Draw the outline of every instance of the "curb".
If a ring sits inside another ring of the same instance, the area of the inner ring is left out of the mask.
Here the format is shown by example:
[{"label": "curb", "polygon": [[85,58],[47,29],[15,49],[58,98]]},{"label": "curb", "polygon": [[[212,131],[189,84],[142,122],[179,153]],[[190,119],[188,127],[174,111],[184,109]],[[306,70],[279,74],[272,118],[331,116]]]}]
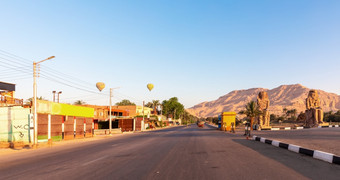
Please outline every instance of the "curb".
[{"label": "curb", "polygon": [[[270,131],[285,130],[296,130],[303,129],[307,129],[309,128],[301,127],[293,127],[295,128],[287,127],[282,127],[281,128],[277,128],[263,129],[260,130],[264,131],[268,131],[272,130]],[[338,125],[331,125],[327,126],[318,126],[318,128],[337,128],[340,126]]]},{"label": "curb", "polygon": [[287,144],[279,141],[273,140],[268,139],[260,137],[254,135],[252,138],[252,140],[257,141],[259,141],[263,143],[268,144],[285,149],[298,153],[310,156],[316,159],[317,159],[331,163],[335,164],[340,165],[340,157],[333,154],[321,151],[308,149],[292,144]]},{"label": "curb", "polygon": [[282,127],[280,128],[275,128],[265,129],[261,129],[261,131],[271,131],[286,130],[295,130],[304,129],[304,127],[293,127],[295,128],[289,127]]},{"label": "curb", "polygon": [[327,126],[318,126],[318,128],[328,128],[339,127],[339,125],[331,125]]}]

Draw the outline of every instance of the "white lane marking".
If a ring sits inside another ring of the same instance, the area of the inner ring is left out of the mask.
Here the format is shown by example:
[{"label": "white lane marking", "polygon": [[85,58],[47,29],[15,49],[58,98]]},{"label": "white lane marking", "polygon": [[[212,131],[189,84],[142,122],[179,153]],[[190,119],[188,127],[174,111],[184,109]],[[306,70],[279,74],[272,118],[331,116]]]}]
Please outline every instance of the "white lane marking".
[{"label": "white lane marking", "polygon": [[85,163],[82,164],[82,166],[85,166],[95,162],[103,159],[109,156],[104,156],[99,158],[98,158],[91,161],[89,161]]},{"label": "white lane marking", "polygon": [[333,158],[334,154],[324,152],[316,150],[314,150],[313,158],[314,158],[326,161],[330,163],[334,162],[333,161]]},{"label": "white lane marking", "polygon": [[285,127],[284,130],[291,130],[291,127]]}]

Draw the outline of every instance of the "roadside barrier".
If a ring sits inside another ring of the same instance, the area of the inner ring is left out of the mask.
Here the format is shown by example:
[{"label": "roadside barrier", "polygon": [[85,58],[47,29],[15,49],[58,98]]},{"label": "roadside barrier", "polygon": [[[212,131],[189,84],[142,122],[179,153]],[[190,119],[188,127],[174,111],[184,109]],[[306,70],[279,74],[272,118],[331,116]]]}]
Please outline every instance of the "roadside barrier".
[{"label": "roadside barrier", "polygon": [[273,140],[268,139],[260,137],[254,135],[252,138],[252,140],[257,141],[259,141],[263,143],[268,144],[285,149],[298,153],[313,157],[313,158],[317,159],[331,163],[335,164],[340,165],[340,157],[333,154],[321,151],[308,149],[292,144],[287,144],[279,141]]}]

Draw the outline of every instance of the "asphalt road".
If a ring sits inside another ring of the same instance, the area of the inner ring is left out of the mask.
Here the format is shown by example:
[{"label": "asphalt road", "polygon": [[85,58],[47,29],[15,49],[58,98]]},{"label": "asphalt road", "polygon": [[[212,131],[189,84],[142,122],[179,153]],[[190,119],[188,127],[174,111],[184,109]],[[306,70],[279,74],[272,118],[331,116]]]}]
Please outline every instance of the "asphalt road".
[{"label": "asphalt road", "polygon": [[325,179],[340,179],[340,166],[317,160],[310,157],[265,144],[245,139],[240,131],[237,135],[226,133],[207,127],[200,129],[193,125],[189,127],[179,127],[148,132],[129,134],[99,140],[76,144],[69,143],[63,146],[33,150],[5,155],[0,157],[0,179],[101,179],[199,179]]}]

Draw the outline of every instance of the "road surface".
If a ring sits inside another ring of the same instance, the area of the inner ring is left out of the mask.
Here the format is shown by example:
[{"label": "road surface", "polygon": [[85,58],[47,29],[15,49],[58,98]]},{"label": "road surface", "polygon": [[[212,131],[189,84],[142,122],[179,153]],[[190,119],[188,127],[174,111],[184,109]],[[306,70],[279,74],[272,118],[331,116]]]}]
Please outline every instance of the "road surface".
[{"label": "road surface", "polygon": [[218,131],[209,127],[199,128],[195,125],[188,127],[179,127],[154,131],[121,135],[99,140],[82,143],[67,144],[63,146],[33,150],[0,156],[0,179],[108,179],[198,179],[313,179],[340,179],[340,166],[317,160],[310,157],[265,144],[245,139],[241,132],[234,134]]}]

